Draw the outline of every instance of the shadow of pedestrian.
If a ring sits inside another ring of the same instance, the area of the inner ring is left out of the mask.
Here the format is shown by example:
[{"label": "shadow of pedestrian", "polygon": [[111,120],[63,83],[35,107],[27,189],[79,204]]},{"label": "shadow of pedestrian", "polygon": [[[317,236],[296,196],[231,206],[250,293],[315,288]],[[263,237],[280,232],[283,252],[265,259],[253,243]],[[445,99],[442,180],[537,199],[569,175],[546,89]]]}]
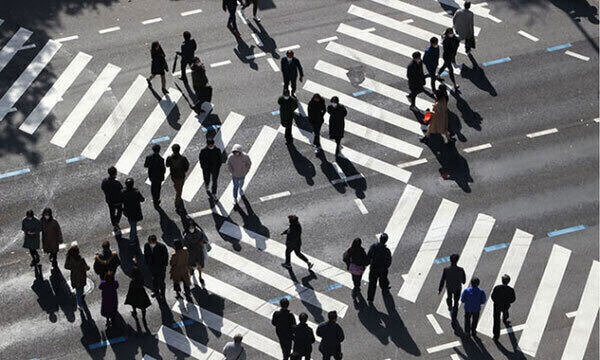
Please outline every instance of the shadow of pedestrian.
[{"label": "shadow of pedestrian", "polygon": [[367,188],[367,183],[365,177],[360,174],[354,165],[351,161],[344,157],[337,157],[336,160],[337,163],[347,177],[349,177],[357,175],[361,175],[357,178],[342,182],[343,185],[352,188],[355,192],[357,198],[362,199],[366,198],[364,193]]},{"label": "shadow of pedestrian", "polygon": [[237,44],[237,48],[234,48],[233,50],[235,54],[242,63],[248,64],[250,68],[254,70],[258,70],[258,66],[252,56],[254,55],[254,45],[249,46],[241,37],[236,37]]},{"label": "shadow of pedestrian", "polygon": [[478,64],[472,54],[469,54],[468,57],[472,64],[472,68],[470,68],[465,64],[463,64],[461,72],[461,76],[466,79],[472,82],[475,86],[484,91],[488,93],[494,97],[498,95],[495,89],[487,77],[484,71]]},{"label": "shadow of pedestrian", "polygon": [[82,345],[86,350],[92,359],[104,359],[106,351],[106,347],[100,347],[96,349],[90,349],[89,345],[102,341],[102,335],[90,313],[89,309],[86,304],[83,311],[80,311],[80,315],[81,321],[80,327],[82,335],[80,341]]},{"label": "shadow of pedestrian", "polygon": [[463,133],[462,135],[461,129],[462,131],[462,125],[459,118],[458,117],[454,112],[450,111],[448,111],[448,129],[451,136],[452,136],[456,135],[461,142],[466,142],[467,140]]},{"label": "shadow of pedestrian", "polygon": [[38,297],[37,301],[41,309],[45,311],[48,314],[50,322],[54,323],[57,322],[57,317],[56,313],[59,309],[58,303],[55,297],[49,280],[45,280],[41,269],[41,265],[37,265],[35,268],[35,278],[34,282],[31,287],[31,288],[35,293]]},{"label": "shadow of pedestrian", "polygon": [[441,166],[439,170],[442,175],[447,174],[447,179],[454,180],[461,189],[466,193],[470,193],[471,189],[469,183],[473,182],[468,164],[465,158],[457,151],[455,144],[455,140],[451,140],[447,143],[444,142],[443,137],[439,134],[430,134],[429,139],[426,144],[435,155]]},{"label": "shadow of pedestrian", "polygon": [[56,300],[58,305],[65,315],[66,319],[70,322],[75,322],[75,306],[74,295],[71,291],[70,288],[60,270],[58,267],[51,270],[50,281],[52,288],[54,292],[54,296]]},{"label": "shadow of pedestrian", "polygon": [[479,113],[474,111],[466,101],[461,97],[459,93],[452,91],[451,94],[456,100],[456,104],[457,108],[461,113],[462,118],[466,125],[478,131],[481,131],[481,124],[483,119]]},{"label": "shadow of pedestrian", "polygon": [[158,208],[157,210],[160,216],[160,225],[162,233],[161,237],[165,243],[170,247],[172,247],[175,240],[178,239],[182,239],[182,234],[176,223],[170,218],[162,208]]},{"label": "shadow of pedestrian", "polygon": [[[303,279],[303,283],[299,281],[291,266],[290,268],[286,268],[289,274],[290,279],[294,282],[295,288],[296,293],[299,294],[301,302],[312,316],[315,322],[320,323],[325,320],[322,314],[324,310],[318,300],[314,295],[314,289],[310,283],[311,279],[317,279],[313,272],[309,270],[309,276],[304,278]],[[292,256],[296,256],[293,253]],[[310,302],[308,301],[310,298]]]},{"label": "shadow of pedestrian", "polygon": [[582,18],[587,18],[588,21],[593,24],[598,25],[600,22],[598,18],[598,9],[596,6],[592,6],[587,0],[549,0],[552,4],[564,12],[569,15],[575,25],[594,49],[595,49],[596,53],[599,49],[596,38],[588,33],[581,25]]},{"label": "shadow of pedestrian", "polygon": [[255,34],[257,34],[263,45],[258,47],[264,52],[270,54],[273,58],[277,59],[281,58],[277,51],[277,46],[276,42],[269,34],[266,30],[261,23],[256,23],[258,30],[251,22],[247,22],[249,27]]},{"label": "shadow of pedestrian", "polygon": [[454,348],[454,349],[458,355],[466,359],[479,359],[492,360],[494,359],[491,355],[487,350],[479,337],[473,337],[461,331],[460,336],[462,345],[465,353],[463,354],[458,348]]},{"label": "shadow of pedestrian", "polygon": [[389,333],[390,339],[395,345],[411,355],[420,356],[421,353],[417,345],[413,339],[396,309],[393,295],[388,292],[383,294],[383,301],[388,315],[382,318],[386,328]]},{"label": "shadow of pedestrian", "polygon": [[332,163],[328,161],[324,151],[320,151],[315,156],[321,161],[320,166],[322,173],[326,176],[328,180],[337,191],[343,195],[346,191],[346,187],[344,183],[337,182],[334,180],[339,180],[340,178],[335,168]]},{"label": "shadow of pedestrian", "polygon": [[221,317],[215,320],[218,322],[214,322],[210,329],[215,336],[220,337],[223,324],[222,318],[224,314],[224,310],[225,306],[224,299],[219,296],[209,293],[205,288],[196,287],[192,290],[192,294],[195,299],[198,306]]},{"label": "shadow of pedestrian", "polygon": [[247,199],[246,196],[242,196],[241,198],[246,208],[247,213],[242,210],[241,207],[237,207],[237,211],[242,217],[244,223],[243,227],[267,238],[270,238],[270,230],[264,225],[262,223],[257,215],[253,210],[250,203]]},{"label": "shadow of pedestrian", "polygon": [[291,159],[293,163],[294,167],[299,174],[304,177],[306,181],[309,186],[314,186],[314,181],[313,179],[316,174],[315,168],[311,161],[299,152],[293,143],[291,143],[286,146]]},{"label": "shadow of pedestrian", "polygon": [[512,352],[507,349],[504,346],[500,341],[495,341],[496,346],[502,353],[507,359],[514,360],[525,360],[527,359],[525,355],[521,352],[517,345],[517,341],[513,331],[509,333],[510,340],[513,346],[513,350]]}]

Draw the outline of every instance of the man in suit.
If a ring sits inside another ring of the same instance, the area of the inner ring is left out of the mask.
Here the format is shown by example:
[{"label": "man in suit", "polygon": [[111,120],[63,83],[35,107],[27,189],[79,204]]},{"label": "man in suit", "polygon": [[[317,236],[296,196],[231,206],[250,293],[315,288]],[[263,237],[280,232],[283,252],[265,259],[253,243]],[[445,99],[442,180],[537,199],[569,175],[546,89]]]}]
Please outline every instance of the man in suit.
[{"label": "man in suit", "polygon": [[419,51],[412,53],[412,60],[407,68],[407,76],[409,85],[410,93],[407,97],[409,98],[411,104],[409,108],[413,111],[417,110],[415,105],[416,97],[419,93],[424,92],[425,78],[423,68],[423,64],[421,60],[421,55]]},{"label": "man in suit", "polygon": [[145,158],[144,167],[148,168],[148,176],[151,183],[151,193],[154,205],[156,206],[160,204],[160,195],[162,182],[164,181],[164,177],[166,170],[163,157],[160,154],[161,145],[155,144],[152,148],[153,153]]},{"label": "man in suit", "polygon": [[164,297],[165,293],[165,282],[166,268],[168,264],[168,252],[165,245],[157,241],[157,237],[154,235],[150,235],[147,242],[144,247],[144,254],[147,265],[152,275],[153,292],[151,296],[153,297],[160,296]]},{"label": "man in suit", "polygon": [[463,268],[456,265],[459,259],[459,254],[452,254],[450,258],[451,265],[443,269],[443,271],[438,290],[438,294],[440,294],[445,284],[447,292],[447,297],[446,302],[448,306],[448,309],[451,313],[453,324],[456,319],[461,293],[462,284],[466,283],[466,276]]},{"label": "man in suit", "polygon": [[494,340],[498,340],[500,333],[500,319],[502,313],[502,320],[506,326],[510,326],[510,322],[508,319],[509,315],[508,311],[511,305],[516,299],[515,292],[513,288],[508,285],[510,282],[510,276],[505,273],[502,277],[502,284],[495,286],[492,292],[491,296],[493,303],[493,335]]},{"label": "man in suit", "polygon": [[291,96],[295,97],[296,85],[296,80],[299,73],[300,77],[299,79],[301,83],[303,80],[303,69],[298,59],[294,57],[294,52],[290,50],[286,52],[286,57],[282,58],[281,63],[281,71],[283,75],[284,85],[284,91],[288,88],[291,82]]}]

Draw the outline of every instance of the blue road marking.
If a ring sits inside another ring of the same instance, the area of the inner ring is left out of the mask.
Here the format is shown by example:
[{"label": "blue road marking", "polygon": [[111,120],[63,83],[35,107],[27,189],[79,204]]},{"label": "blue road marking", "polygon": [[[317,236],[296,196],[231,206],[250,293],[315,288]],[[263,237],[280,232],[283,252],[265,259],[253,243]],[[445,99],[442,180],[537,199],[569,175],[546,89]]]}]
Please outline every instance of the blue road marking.
[{"label": "blue road marking", "polygon": [[177,328],[186,326],[194,323],[194,320],[189,319],[187,320],[176,322],[172,324],[172,328],[176,329]]},{"label": "blue road marking", "polygon": [[276,304],[280,302],[279,301],[285,298],[289,301],[290,299],[291,301],[291,297],[290,295],[287,295],[275,298],[268,300],[268,302],[272,304]]},{"label": "blue road marking", "polygon": [[555,51],[567,48],[570,48],[572,45],[570,43],[566,43],[566,44],[559,45],[552,47],[548,47],[546,50],[549,52]]},{"label": "blue road marking", "polygon": [[565,234],[582,230],[583,230],[587,227],[584,225],[577,225],[579,226],[575,226],[550,232],[547,233],[548,237],[552,237],[561,235]]},{"label": "blue road marking", "polygon": [[368,94],[373,93],[373,90],[367,89],[366,90],[358,91],[353,93],[352,95],[355,97],[356,97]]},{"label": "blue road marking", "polygon": [[90,349],[95,349],[118,343],[125,342],[127,338],[123,336],[115,338],[106,340],[96,343],[88,345]]},{"label": "blue road marking", "polygon": [[486,62],[485,61],[482,65],[487,67],[488,66],[494,65],[497,64],[511,61],[511,59],[510,57],[506,57],[504,58],[498,59]]},{"label": "blue road marking", "polygon": [[66,162],[67,164],[83,160],[86,158],[83,156],[77,156],[79,157],[69,158],[71,159],[66,159]]},{"label": "blue road marking", "polygon": [[1,179],[13,176],[29,173],[31,169],[27,168],[25,169],[17,170],[9,172],[2,174],[0,174],[0,179]]},{"label": "blue road marking", "polygon": [[151,144],[155,144],[161,142],[167,141],[171,138],[169,136],[165,136],[163,137],[157,138],[150,141]]},{"label": "blue road marking", "polygon": [[337,289],[343,287],[343,285],[338,283],[334,283],[336,284],[331,284],[327,286],[328,291],[329,290],[332,290]]},{"label": "blue road marking", "polygon": [[200,129],[204,132],[210,131],[213,130],[217,130],[222,126],[220,125],[211,125],[207,127],[203,127]]},{"label": "blue road marking", "polygon": [[498,244],[486,247],[484,249],[485,252],[489,252],[505,248],[509,246],[509,244],[507,243],[502,243]]},{"label": "blue road marking", "polygon": [[275,116],[275,115],[279,115],[280,113],[280,111],[278,110],[274,110],[276,111],[272,111],[271,114]]},{"label": "blue road marking", "polygon": [[443,77],[444,77],[449,75],[450,74],[446,71],[443,72],[439,75]]},{"label": "blue road marking", "polygon": [[434,260],[434,264],[439,264],[443,263],[448,262],[450,261],[450,257],[448,256],[440,258]]}]

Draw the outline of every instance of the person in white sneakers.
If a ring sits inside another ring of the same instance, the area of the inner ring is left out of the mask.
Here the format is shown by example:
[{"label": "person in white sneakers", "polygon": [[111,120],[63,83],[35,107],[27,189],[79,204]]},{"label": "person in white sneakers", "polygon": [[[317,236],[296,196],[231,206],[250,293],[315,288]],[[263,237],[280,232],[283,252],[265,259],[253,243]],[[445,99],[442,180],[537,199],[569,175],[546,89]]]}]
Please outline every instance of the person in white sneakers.
[{"label": "person in white sneakers", "polygon": [[227,343],[223,348],[222,352],[225,357],[225,360],[246,360],[246,353],[244,347],[241,345],[243,337],[241,334],[236,334],[233,338],[234,341]]},{"label": "person in white sneakers", "polygon": [[238,144],[235,144],[232,149],[232,153],[229,155],[226,163],[232,176],[233,186],[233,195],[236,206],[238,203],[238,190],[240,195],[244,196],[243,188],[244,182],[245,177],[249,171],[252,163],[250,157],[246,153],[242,151],[242,146]]}]

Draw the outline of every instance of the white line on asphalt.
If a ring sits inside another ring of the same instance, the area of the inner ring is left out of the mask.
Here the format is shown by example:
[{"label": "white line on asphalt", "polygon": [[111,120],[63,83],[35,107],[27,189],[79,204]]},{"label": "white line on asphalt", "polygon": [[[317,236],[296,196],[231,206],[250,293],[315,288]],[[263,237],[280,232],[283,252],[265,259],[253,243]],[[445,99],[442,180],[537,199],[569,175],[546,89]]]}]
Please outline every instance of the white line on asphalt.
[{"label": "white line on asphalt", "polygon": [[340,178],[335,180],[340,180],[343,182],[345,181],[346,177],[345,173],[344,172],[341,168],[338,163],[334,161],[332,164],[332,165],[336,171],[339,177]]},{"label": "white line on asphalt", "polygon": [[421,158],[423,159],[419,159],[412,161],[398,164],[397,166],[401,168],[405,168],[417,165],[423,164],[428,162],[429,161],[425,158]]},{"label": "white line on asphalt", "polygon": [[112,32],[119,31],[121,28],[118,26],[114,26],[116,27],[113,27],[102,29],[97,32],[100,34],[104,34]]},{"label": "white line on asphalt", "polygon": [[354,200],[361,213],[364,215],[368,214],[368,211],[361,199],[356,198]]},{"label": "white line on asphalt", "polygon": [[274,59],[272,58],[267,58],[267,61],[268,63],[271,67],[274,72],[278,72],[279,70],[278,66]]},{"label": "white line on asphalt", "polygon": [[449,343],[448,343],[432,347],[428,348],[427,347],[427,352],[430,353],[438,352],[456,347],[460,347],[461,345],[462,344],[458,341],[454,341]]},{"label": "white line on asphalt", "polygon": [[226,65],[231,64],[231,62],[230,60],[227,60],[223,61],[210,64],[210,66],[211,68],[218,67]]},{"label": "white line on asphalt", "polygon": [[467,148],[463,149],[464,152],[469,153],[481,150],[487,149],[492,147],[493,146],[489,143],[485,143],[487,144],[484,144]]},{"label": "white line on asphalt", "polygon": [[577,311],[571,311],[573,312],[565,313],[565,316],[568,318],[573,318],[577,315]]},{"label": "white line on asphalt", "polygon": [[242,10],[237,10],[237,14],[241,20],[244,25],[247,25],[248,23],[244,15],[241,11]]},{"label": "white line on asphalt", "polygon": [[596,118],[593,120],[597,123],[599,123],[600,122],[600,118]]},{"label": "white line on asphalt", "polygon": [[266,196],[261,197],[258,199],[262,202],[263,202],[279,198],[289,196],[291,195],[291,192],[287,191],[283,191],[285,192],[281,192]]},{"label": "white line on asphalt", "polygon": [[317,43],[321,44],[322,43],[338,40],[338,38],[337,36],[333,36],[331,37],[325,38],[317,40]]},{"label": "white line on asphalt", "polygon": [[[172,76],[175,77],[179,76],[181,75],[181,71],[175,71],[177,72],[172,72]],[[186,70],[186,74],[190,74],[192,72],[191,67],[187,67]]]},{"label": "white line on asphalt", "polygon": [[72,35],[74,36],[70,36],[57,39],[55,41],[63,43],[64,42],[66,42],[79,39],[79,36],[77,35]]},{"label": "white line on asphalt", "polygon": [[372,32],[376,31],[376,28],[372,27],[364,29],[361,31],[366,32]]},{"label": "white line on asphalt", "polygon": [[450,356],[451,360],[460,360],[462,359],[458,356],[460,355],[455,354],[451,354]]},{"label": "white line on asphalt", "polygon": [[332,180],[331,183],[335,185],[341,183],[345,183],[347,184],[348,182],[360,179],[364,179],[364,175],[360,173],[359,174],[355,174],[347,177],[345,177],[338,179]]},{"label": "white line on asphalt", "polygon": [[295,45],[279,48],[278,51],[281,52],[285,52],[289,50],[293,50],[301,48],[299,47],[301,46],[297,44]]},{"label": "white line on asphalt", "polygon": [[355,27],[342,23],[341,22],[336,30],[338,32],[366,42],[375,46],[377,46],[404,56],[408,58],[412,58],[412,55],[417,49],[404,44],[393,41],[385,37],[365,31]]},{"label": "white line on asphalt", "polygon": [[224,360],[225,358],[222,354],[186,336],[163,325],[159,329],[156,335],[159,340],[167,345],[193,357],[194,359],[203,360]]},{"label": "white line on asphalt", "polygon": [[400,21],[406,24],[409,24],[414,22],[414,20],[412,19],[408,19],[406,20]]},{"label": "white line on asphalt", "polygon": [[37,46],[34,44],[28,44],[30,45],[25,45],[21,47],[18,51],[30,49],[34,48]]},{"label": "white line on asphalt", "polygon": [[162,20],[161,16],[156,18],[154,18],[142,21],[142,24],[145,25],[161,22]]},{"label": "white line on asphalt", "polygon": [[16,53],[23,45],[29,38],[32,34],[32,31],[21,27],[17,31],[5,45],[0,52],[0,72],[5,67]]},{"label": "white line on asphalt", "polygon": [[520,30],[519,29],[518,34],[524,37],[529,39],[530,40],[536,42],[540,39],[522,30]]},{"label": "white line on asphalt", "polygon": [[522,324],[520,325],[514,326],[510,326],[506,328],[501,330],[500,333],[501,335],[505,335],[510,333],[514,333],[525,329],[527,327],[526,324]]},{"label": "white line on asphalt", "polygon": [[262,52],[260,53],[254,54],[246,56],[246,59],[250,60],[266,56],[266,53]]},{"label": "white line on asphalt", "polygon": [[[120,233],[122,235],[129,234],[131,230],[131,228],[127,227],[129,228],[122,229],[116,232],[111,232],[112,237],[113,236],[117,235],[117,233]],[[137,224],[136,228],[138,232],[142,230],[142,226],[138,225]]]},{"label": "white line on asphalt", "polygon": [[256,33],[252,33],[251,36],[257,45],[258,47],[262,47],[263,46],[263,42],[260,39]]},{"label": "white line on asphalt", "polygon": [[573,52],[569,50],[565,51],[565,54],[584,61],[589,61],[590,59],[589,57]]},{"label": "white line on asphalt", "polygon": [[542,136],[555,133],[559,131],[558,130],[557,128],[551,128],[553,129],[549,129],[541,131],[530,133],[526,135],[529,138],[533,138]]},{"label": "white line on asphalt", "polygon": [[443,331],[441,327],[435,318],[436,317],[432,314],[427,314],[426,316],[430,323],[434,329],[434,330],[438,335],[443,333]]},{"label": "white line on asphalt", "polygon": [[196,9],[194,10],[186,11],[181,13],[181,16],[187,16],[197,14],[202,12],[202,10],[200,9]]},{"label": "white line on asphalt", "polygon": [[65,249],[67,246],[67,244],[63,243],[61,244],[59,244],[59,249]]}]

